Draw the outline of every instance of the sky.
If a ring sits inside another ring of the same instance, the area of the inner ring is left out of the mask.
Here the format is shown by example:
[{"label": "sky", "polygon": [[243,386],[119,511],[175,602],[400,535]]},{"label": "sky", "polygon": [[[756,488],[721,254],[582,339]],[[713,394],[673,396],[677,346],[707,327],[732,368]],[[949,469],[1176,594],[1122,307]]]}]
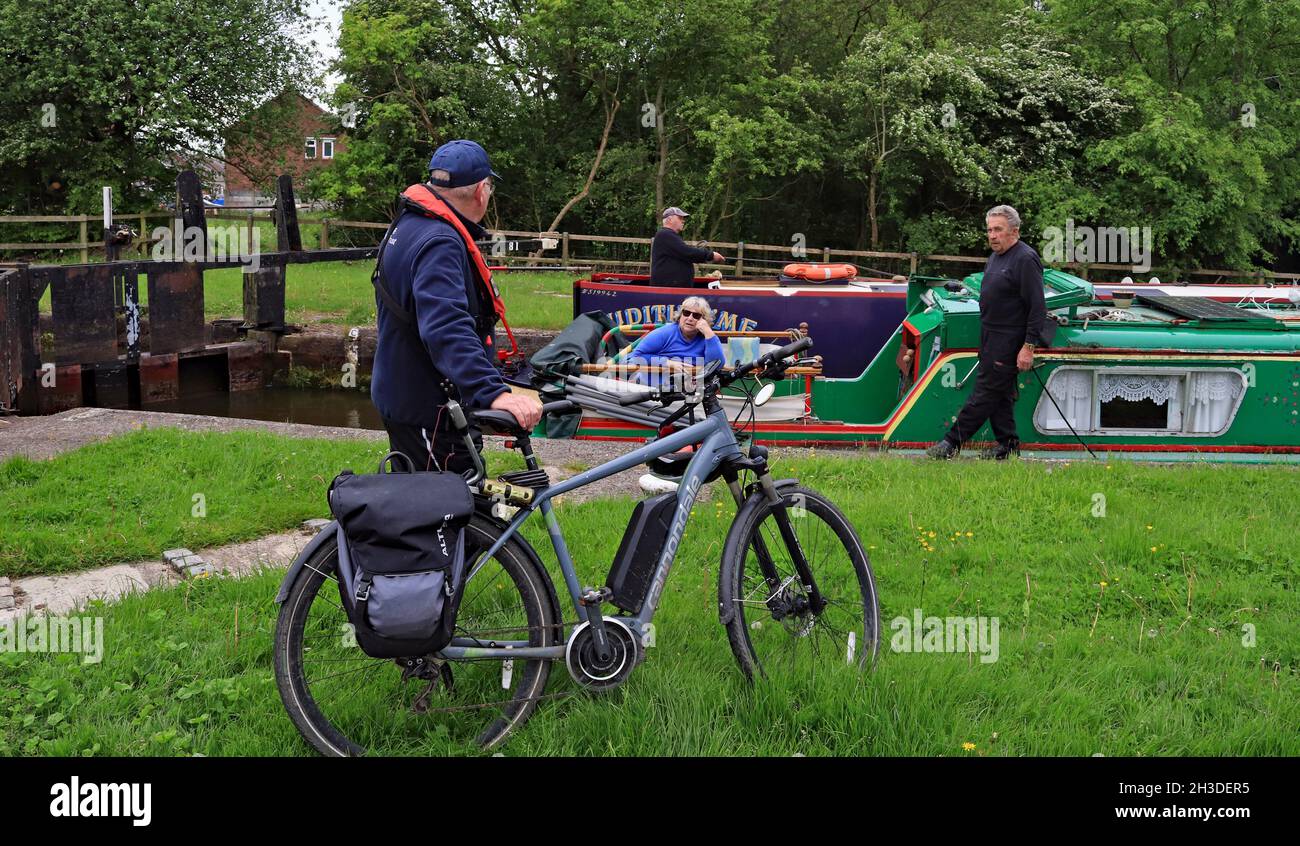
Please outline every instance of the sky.
[{"label": "sky", "polygon": [[[336,60],[338,55],[337,40],[342,18],[342,10],[345,4],[339,0],[307,0],[305,5],[307,13],[316,23],[313,35],[317,45],[316,52],[320,59],[320,66],[323,67]],[[341,80],[338,75],[332,74],[326,77],[326,89],[331,92]]]}]

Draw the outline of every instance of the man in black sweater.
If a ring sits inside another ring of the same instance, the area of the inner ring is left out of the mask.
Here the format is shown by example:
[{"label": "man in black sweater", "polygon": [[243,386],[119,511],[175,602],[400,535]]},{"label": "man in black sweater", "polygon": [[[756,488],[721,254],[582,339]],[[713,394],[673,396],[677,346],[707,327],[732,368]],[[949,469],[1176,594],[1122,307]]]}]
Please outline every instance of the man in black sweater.
[{"label": "man in black sweater", "polygon": [[929,448],[926,453],[936,459],[949,459],[958,452],[962,443],[974,436],[987,419],[990,424],[998,445],[983,452],[980,457],[1002,460],[1019,451],[1014,415],[1018,374],[1032,368],[1035,348],[1041,344],[1047,316],[1043,286],[1043,270],[1039,255],[1019,238],[1020,217],[1014,208],[1000,204],[986,215],[987,234],[993,253],[988,260],[981,284],[979,300],[981,327],[978,373],[975,387],[945,438]]},{"label": "man in black sweater", "polygon": [[692,247],[686,244],[680,233],[684,228],[688,214],[678,207],[669,207],[662,212],[662,226],[653,238],[651,251],[650,284],[671,287],[692,287],[694,276],[694,262],[723,261],[723,255],[705,248]]}]

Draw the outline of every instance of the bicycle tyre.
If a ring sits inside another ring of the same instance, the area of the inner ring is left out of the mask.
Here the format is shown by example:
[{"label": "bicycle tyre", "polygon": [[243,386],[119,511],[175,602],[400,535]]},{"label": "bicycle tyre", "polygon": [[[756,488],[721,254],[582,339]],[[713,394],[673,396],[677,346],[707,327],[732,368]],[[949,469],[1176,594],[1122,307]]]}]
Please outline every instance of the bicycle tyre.
[{"label": "bicycle tyre", "polygon": [[[338,559],[336,542],[331,538],[311,557],[291,587],[277,619],[274,652],[275,674],[283,703],[298,732],[316,751],[329,756],[365,755],[376,744],[386,753],[396,751],[380,729],[369,723],[371,714],[346,713],[340,704],[332,718],[318,701],[329,679],[355,674],[348,697],[379,693],[386,674],[400,674],[403,668],[392,659],[373,659],[346,642],[347,618],[339,600],[335,574]],[[503,636],[500,631],[526,631],[530,646],[555,646],[561,635],[550,578],[520,537],[508,541],[466,585],[456,627],[457,637],[477,637],[489,631],[504,639],[525,639],[521,634]],[[531,717],[549,678],[551,659],[514,660],[507,684],[494,688],[501,701],[485,703],[462,701],[493,686],[476,677],[469,687],[459,675],[465,668],[498,665],[505,680],[505,663],[493,660],[450,661],[453,688],[438,687],[439,697],[429,697],[431,709],[412,718],[394,716],[394,723],[407,722],[407,748],[430,755],[425,740],[461,742],[474,719],[437,719],[487,709],[491,720],[472,739],[478,746],[491,750]],[[501,535],[501,525],[476,513],[466,528],[467,556],[486,549]],[[345,671],[312,679],[307,665],[326,662],[350,663]],[[430,680],[413,679],[399,685],[399,700],[406,699]],[[438,730],[437,724],[456,723],[461,732]],[[490,606],[499,605],[509,611],[510,619]],[[390,706],[381,700],[376,711],[384,712]],[[494,588],[482,602],[477,601],[490,586]]]},{"label": "bicycle tyre", "polygon": [[[820,615],[808,609],[792,613],[791,606],[807,596],[795,572],[793,559],[777,527],[773,506],[760,491],[751,496],[738,512],[725,542],[719,576],[719,610],[734,657],[750,682],[780,664],[796,667],[802,661],[796,653],[800,643],[808,643],[814,655],[861,670],[878,655],[880,635],[879,603],[869,559],[851,523],[832,502],[815,490],[787,484],[778,489],[819,591],[830,601]],[[780,591],[771,590],[759,564],[756,538],[761,538],[780,578]]]}]

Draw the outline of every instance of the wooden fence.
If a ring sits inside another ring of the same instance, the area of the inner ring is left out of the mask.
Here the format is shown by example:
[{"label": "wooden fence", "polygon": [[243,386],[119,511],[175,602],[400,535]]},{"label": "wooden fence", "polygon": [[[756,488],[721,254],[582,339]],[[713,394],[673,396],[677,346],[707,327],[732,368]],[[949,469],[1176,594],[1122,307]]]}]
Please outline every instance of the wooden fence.
[{"label": "wooden fence", "polygon": [[[703,269],[726,268],[735,276],[750,274],[774,275],[778,264],[795,261],[848,262],[864,265],[863,259],[891,261],[899,265],[898,273],[915,273],[923,262],[978,266],[987,262],[987,256],[971,256],[840,249],[828,247],[807,248],[798,256],[790,245],[775,245],[740,242],[710,242],[711,249],[732,254],[724,265],[704,264]],[[496,264],[526,263],[530,265],[565,267],[575,263],[613,269],[640,270],[647,268],[651,238],[508,230],[497,230],[492,234],[511,239],[551,238],[558,241],[559,257],[488,256]],[[0,216],[0,225],[26,223],[61,223],[79,226],[79,236],[76,242],[44,243],[0,243],[0,251],[68,249],[80,250],[82,263],[89,261],[90,250],[104,250],[103,240],[90,241],[90,225],[102,222],[101,216],[87,215],[39,216]],[[1212,282],[1243,280],[1265,285],[1300,282],[1300,273],[1284,273],[1265,270],[1245,271],[1214,269],[1177,270],[1179,278],[1193,277]],[[582,244],[632,245],[645,247],[647,260],[625,260],[577,255]],[[318,248],[329,249],[332,228],[385,230],[388,223],[325,218],[316,221],[304,220],[302,224],[320,226]],[[211,219],[238,221],[252,231],[257,221],[275,221],[272,214],[245,213],[239,208],[212,207],[205,210]],[[1129,265],[1102,263],[1087,264],[1072,262],[1061,265],[1085,279],[1093,272],[1133,275]],[[174,212],[160,212],[115,216],[116,223],[138,223],[140,236],[147,236],[149,219],[175,219]],[[1154,268],[1147,276],[1157,275],[1161,268]]]}]

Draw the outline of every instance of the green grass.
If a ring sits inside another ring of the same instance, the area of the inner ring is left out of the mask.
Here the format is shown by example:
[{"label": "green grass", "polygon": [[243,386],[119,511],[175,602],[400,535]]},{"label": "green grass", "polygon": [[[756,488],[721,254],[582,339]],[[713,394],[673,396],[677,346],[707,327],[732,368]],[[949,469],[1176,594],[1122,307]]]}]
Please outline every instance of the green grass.
[{"label": "green grass", "polygon": [[[370,278],[374,265],[372,261],[358,262],[326,262],[288,266],[286,282],[286,318],[295,323],[318,322],[352,325],[373,325],[375,321],[375,294]],[[572,284],[577,274],[545,272],[540,273],[502,272],[494,276],[507,307],[507,317],[512,327],[557,330],[564,328],[572,319]],[[238,318],[243,316],[243,273],[238,267],[205,271],[204,301],[206,319]],[[50,293],[48,288],[41,299],[41,312],[50,313]],[[142,306],[148,303],[147,286],[141,277],[140,292]]]},{"label": "green grass", "polygon": [[[780,458],[778,476],[797,476],[841,504],[868,546],[879,584],[886,641],[875,672],[775,679],[749,688],[736,668],[716,615],[716,580],[721,544],[735,508],[722,496],[698,505],[656,619],[656,646],[625,687],[607,696],[547,701],[503,749],[506,755],[640,754],[1213,755],[1300,754],[1300,633],[1293,517],[1300,476],[1289,468],[1010,463],[921,463],[910,459],[827,456]],[[0,753],[277,755],[309,753],[283,712],[273,681],[271,646],[279,572],[241,579],[208,579],[92,609],[105,617],[105,661],[83,665],[71,656],[0,654]],[[988,665],[966,655],[896,653],[889,651],[890,621],[917,608],[927,615],[996,615],[1001,625],[1000,660]],[[632,502],[604,500],[560,507],[560,518],[584,584],[602,581]],[[362,445],[297,441],[283,467],[279,509],[310,502],[319,514],[324,482]],[[268,484],[253,467],[229,479],[226,494],[265,497]],[[148,462],[165,468],[185,465],[193,434],[150,454]],[[138,503],[141,515],[155,514],[161,502],[188,507],[188,488],[182,483],[169,494]],[[92,495],[64,509],[62,488],[41,488],[40,497],[66,511],[98,509]],[[526,536],[550,559],[543,528],[531,523]],[[231,444],[226,464],[258,460]],[[0,530],[6,548],[16,525],[28,525],[30,514]],[[566,689],[563,668],[555,667],[550,689]],[[256,506],[241,511],[244,524],[262,518]],[[1254,645],[1243,644],[1243,626],[1254,626]]]},{"label": "green grass", "polygon": [[17,576],[60,573],[118,562],[159,557],[164,549],[182,546],[197,548],[255,538],[327,514],[325,495],[328,484],[343,467],[370,473],[386,451],[387,442],[300,440],[261,432],[191,433],[165,428],[143,430],[37,462],[20,456],[0,464],[0,575]]}]

